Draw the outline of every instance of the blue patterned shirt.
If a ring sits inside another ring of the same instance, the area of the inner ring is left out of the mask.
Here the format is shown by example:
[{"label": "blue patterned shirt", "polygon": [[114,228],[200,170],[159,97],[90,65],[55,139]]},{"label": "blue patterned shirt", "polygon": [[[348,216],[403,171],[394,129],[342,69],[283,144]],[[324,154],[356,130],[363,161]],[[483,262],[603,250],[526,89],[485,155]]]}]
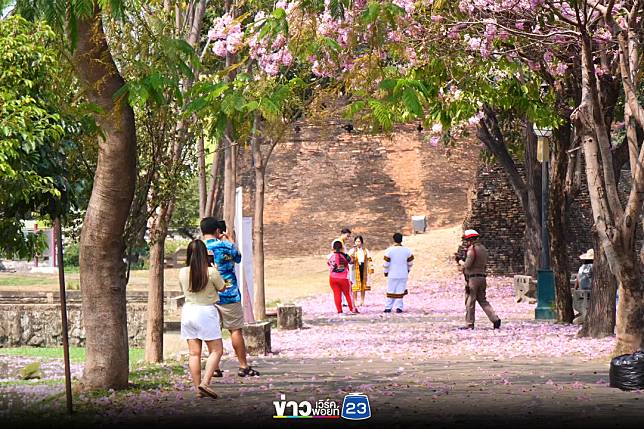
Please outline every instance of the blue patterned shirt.
[{"label": "blue patterned shirt", "polygon": [[219,299],[218,304],[227,304],[236,303],[241,301],[241,297],[235,272],[235,263],[241,263],[241,254],[235,245],[228,241],[224,241],[217,239],[209,239],[205,241],[207,249],[214,255],[214,260],[220,274],[226,285],[226,289],[219,292]]}]

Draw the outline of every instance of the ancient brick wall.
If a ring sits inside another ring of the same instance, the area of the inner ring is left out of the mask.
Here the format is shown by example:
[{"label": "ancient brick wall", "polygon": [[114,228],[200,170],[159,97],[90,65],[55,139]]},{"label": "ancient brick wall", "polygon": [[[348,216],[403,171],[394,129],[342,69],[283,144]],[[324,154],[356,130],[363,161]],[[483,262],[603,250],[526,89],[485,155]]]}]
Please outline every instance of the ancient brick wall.
[{"label": "ancient brick wall", "polygon": [[[493,274],[522,274],[524,266],[523,238],[525,226],[522,209],[503,169],[496,165],[482,165],[478,170],[471,194],[470,210],[463,223],[464,229],[471,228],[481,232],[483,242],[490,251],[489,267],[488,271]],[[593,247],[591,230],[592,226],[592,213],[585,175],[582,175],[579,189],[572,202],[568,212],[566,239],[570,271],[575,271],[579,264],[578,256]],[[620,181],[621,198],[624,203],[630,189],[630,173],[623,170]],[[641,240],[641,228],[638,228],[638,239]]]},{"label": "ancient brick wall", "polygon": [[[265,245],[268,256],[291,254],[319,254],[328,252],[332,241],[344,226],[351,228],[353,233],[364,235],[367,245],[374,250],[389,246],[393,232],[411,233],[411,215],[427,215],[429,228],[460,223],[467,213],[467,190],[475,175],[480,149],[478,143],[472,140],[464,140],[447,147],[432,147],[426,140],[426,133],[419,133],[414,127],[400,128],[390,136],[375,136],[345,131],[342,122],[330,122],[323,125],[302,125],[300,133],[294,133],[288,141],[276,147],[268,166],[265,217]],[[245,191],[244,216],[252,216],[252,197],[253,181],[249,156],[246,152],[240,161],[243,173],[241,180]]]}]

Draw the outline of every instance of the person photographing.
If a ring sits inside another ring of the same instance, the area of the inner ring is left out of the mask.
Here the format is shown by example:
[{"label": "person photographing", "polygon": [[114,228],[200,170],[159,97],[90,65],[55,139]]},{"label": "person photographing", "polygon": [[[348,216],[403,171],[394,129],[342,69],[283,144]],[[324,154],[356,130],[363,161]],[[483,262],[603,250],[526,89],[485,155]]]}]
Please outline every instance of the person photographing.
[{"label": "person photographing", "polygon": [[[245,322],[240,292],[235,271],[235,263],[240,263],[242,255],[226,233],[226,226],[225,222],[211,217],[203,218],[200,224],[203,239],[209,253],[213,255],[214,262],[226,285],[226,289],[219,293],[219,299],[215,305],[220,314],[223,328],[229,330],[231,338],[232,345],[239,362],[238,376],[242,377],[251,376],[260,376],[259,372],[250,366],[247,361],[247,353],[242,331]],[[223,375],[222,371],[217,367],[214,376],[219,377]]]},{"label": "person photographing", "polygon": [[486,297],[486,268],[488,257],[488,251],[486,247],[478,241],[480,236],[478,232],[470,229],[465,231],[462,237],[466,246],[466,256],[464,260],[457,257],[457,261],[464,274],[466,282],[465,292],[466,296],[465,302],[466,312],[466,325],[459,329],[474,329],[475,319],[475,305],[477,301],[489,319],[493,324],[493,329],[499,329],[501,324],[501,320],[497,315]]}]

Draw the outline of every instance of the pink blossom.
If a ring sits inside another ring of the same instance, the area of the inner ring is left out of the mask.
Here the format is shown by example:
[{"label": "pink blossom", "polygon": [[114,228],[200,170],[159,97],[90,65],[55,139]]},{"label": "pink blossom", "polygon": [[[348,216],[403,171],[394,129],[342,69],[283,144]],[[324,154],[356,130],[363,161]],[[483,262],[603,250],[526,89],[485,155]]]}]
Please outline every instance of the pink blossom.
[{"label": "pink blossom", "polygon": [[559,64],[558,62],[553,71],[553,74],[556,76],[561,76],[565,74],[568,68],[568,67],[565,63],[561,63],[561,61]]},{"label": "pink blossom", "polygon": [[416,52],[413,48],[409,47],[408,46],[405,50],[408,60],[411,65],[416,65],[417,61],[417,56]]},{"label": "pink blossom", "polygon": [[497,33],[497,27],[495,22],[490,22],[486,24],[485,31],[484,33],[486,38],[489,40],[491,40],[495,38]]},{"label": "pink blossom", "polygon": [[415,5],[413,0],[393,0],[393,4],[394,4],[400,7],[405,10],[406,13],[409,14],[413,13],[415,10]]},{"label": "pink blossom", "polygon": [[402,36],[399,32],[395,31],[392,31],[387,34],[387,36],[388,40],[392,42],[399,42],[402,40]]},{"label": "pink blossom", "polygon": [[275,62],[271,61],[270,61],[265,65],[264,70],[268,75],[273,76],[277,75],[279,71],[279,64]]},{"label": "pink blossom", "polygon": [[469,118],[468,121],[469,125],[476,125],[481,121],[483,117],[483,113],[479,111],[477,114]]},{"label": "pink blossom", "polygon": [[213,51],[216,55],[221,57],[225,57],[227,53],[226,43],[227,42],[223,40],[219,40],[214,43],[213,47]]},{"label": "pink blossom", "polygon": [[440,140],[440,137],[436,136],[432,136],[429,140],[429,144],[433,147],[437,147]]},{"label": "pink blossom", "polygon": [[266,19],[266,12],[262,11],[258,11],[255,16],[254,18],[254,22],[256,23],[260,23],[260,21],[262,21]]},{"label": "pink blossom", "polygon": [[243,35],[241,32],[234,32],[236,33],[231,33],[227,36],[226,41],[226,48],[230,53],[234,54],[238,52],[242,45],[242,41]]},{"label": "pink blossom", "polygon": [[431,18],[432,21],[435,22],[440,22],[445,19],[444,18],[444,17],[440,15],[432,15]]},{"label": "pink blossom", "polygon": [[486,44],[482,44],[479,51],[481,56],[481,57],[486,58],[486,59],[490,57],[491,53],[489,46]]},{"label": "pink blossom", "polygon": [[470,1],[466,0],[461,0],[459,3],[459,10],[464,13],[470,13],[474,12],[475,8],[473,4]]},{"label": "pink blossom", "polygon": [[229,14],[224,14],[223,16],[219,17],[214,20],[213,27],[209,31],[208,36],[210,40],[221,39],[225,38],[227,34],[227,28],[231,23],[233,19]]},{"label": "pink blossom", "polygon": [[289,67],[293,62],[293,57],[289,50],[287,49],[283,49],[281,56],[281,62],[284,66]]},{"label": "pink blossom", "polygon": [[311,67],[312,73],[316,76],[320,77],[324,76],[321,65],[318,60],[315,60],[312,65],[312,69]]},{"label": "pink blossom", "polygon": [[219,37],[219,33],[217,29],[213,28],[211,28],[208,32],[208,39],[211,41],[217,40]]},{"label": "pink blossom", "polygon": [[603,43],[610,42],[612,39],[612,34],[605,28],[601,28],[600,30],[595,33],[594,38],[601,43],[602,41]]},{"label": "pink blossom", "polygon": [[481,46],[481,39],[477,37],[470,37],[469,40],[467,40],[468,45],[470,49],[475,50],[479,49]]},{"label": "pink blossom", "polygon": [[279,49],[283,47],[286,43],[286,38],[283,34],[279,34],[274,40],[272,44],[272,48],[275,49]]}]

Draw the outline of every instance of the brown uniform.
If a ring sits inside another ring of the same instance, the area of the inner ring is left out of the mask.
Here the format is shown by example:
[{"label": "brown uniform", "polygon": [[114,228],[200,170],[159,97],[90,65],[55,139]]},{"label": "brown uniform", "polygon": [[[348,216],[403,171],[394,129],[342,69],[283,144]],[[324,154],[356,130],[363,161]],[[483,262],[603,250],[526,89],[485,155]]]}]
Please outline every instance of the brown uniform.
[{"label": "brown uniform", "polygon": [[486,298],[486,266],[488,258],[488,252],[484,245],[477,243],[469,247],[467,251],[467,256],[463,266],[463,271],[468,280],[469,292],[466,297],[466,325],[474,325],[475,319],[475,305],[477,301],[492,323],[496,322],[499,318]]}]

